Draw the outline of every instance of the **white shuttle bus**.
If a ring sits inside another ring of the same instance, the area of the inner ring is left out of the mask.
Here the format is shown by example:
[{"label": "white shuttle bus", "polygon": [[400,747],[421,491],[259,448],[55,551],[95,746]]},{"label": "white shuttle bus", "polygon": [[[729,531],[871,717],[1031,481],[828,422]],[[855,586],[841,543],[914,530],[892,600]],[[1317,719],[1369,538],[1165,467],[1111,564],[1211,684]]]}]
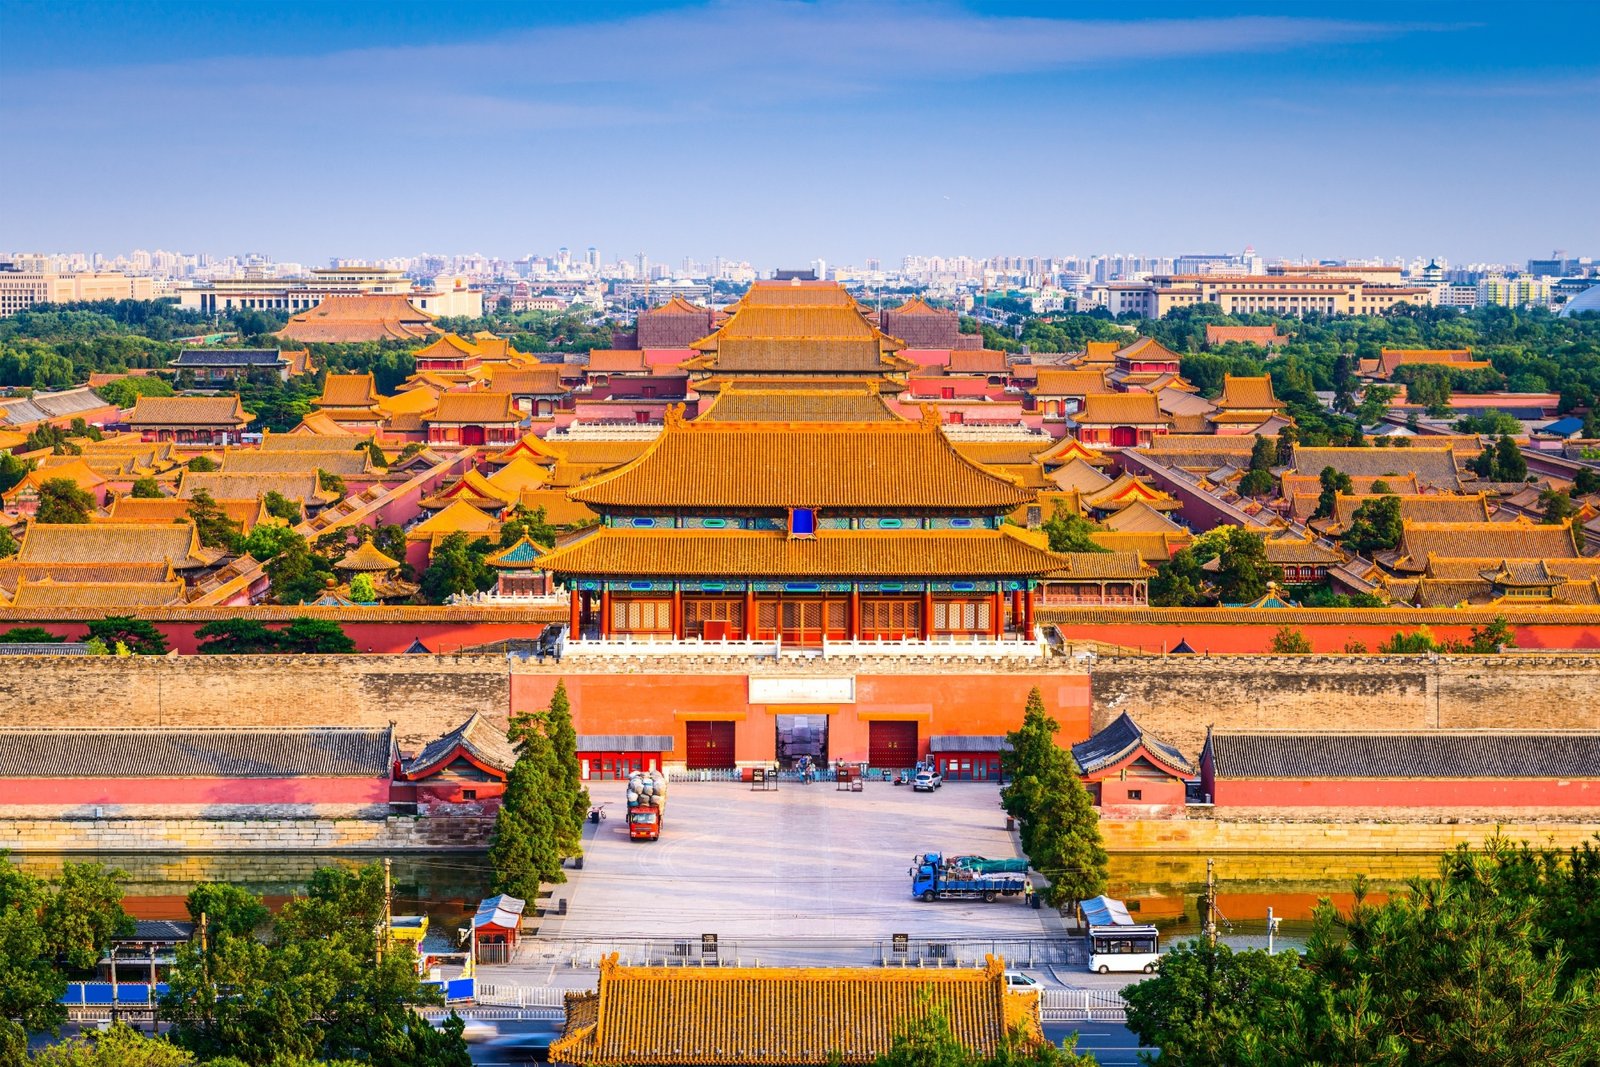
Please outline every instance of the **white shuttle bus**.
[{"label": "white shuttle bus", "polygon": [[1088,931],[1089,970],[1096,973],[1127,972],[1153,973],[1160,965],[1159,932],[1155,926],[1135,924],[1124,903],[1109,897],[1101,896],[1079,902],[1079,909]]},{"label": "white shuttle bus", "polygon": [[1089,930],[1089,969],[1095,973],[1128,972],[1154,973],[1160,964],[1159,933],[1156,927],[1147,925],[1115,925],[1111,926],[1091,926]]}]

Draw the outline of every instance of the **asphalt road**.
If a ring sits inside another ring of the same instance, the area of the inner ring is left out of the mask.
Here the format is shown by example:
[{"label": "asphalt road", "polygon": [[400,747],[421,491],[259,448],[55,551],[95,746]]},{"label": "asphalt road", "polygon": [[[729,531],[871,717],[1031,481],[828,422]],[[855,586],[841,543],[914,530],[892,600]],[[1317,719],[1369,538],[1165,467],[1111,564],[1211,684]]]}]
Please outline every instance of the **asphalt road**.
[{"label": "asphalt road", "polygon": [[1079,1053],[1092,1053],[1102,1067],[1124,1067],[1141,1064],[1140,1053],[1156,1051],[1141,1045],[1136,1036],[1123,1024],[1107,1022],[1083,1022],[1079,1023],[1048,1023],[1044,1025],[1045,1035],[1058,1045],[1075,1031],[1079,1034],[1076,1049]]}]

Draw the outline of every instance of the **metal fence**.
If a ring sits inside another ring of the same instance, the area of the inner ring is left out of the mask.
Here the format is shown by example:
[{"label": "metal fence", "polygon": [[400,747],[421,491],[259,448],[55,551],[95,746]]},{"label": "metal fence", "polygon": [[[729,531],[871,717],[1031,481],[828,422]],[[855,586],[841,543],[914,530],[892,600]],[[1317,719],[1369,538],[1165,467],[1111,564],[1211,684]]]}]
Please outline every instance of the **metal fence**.
[{"label": "metal fence", "polygon": [[1050,1022],[1071,1021],[1127,1021],[1127,1005],[1118,991],[1101,989],[1047,988],[1041,991],[1040,1011],[1042,1021]]},{"label": "metal fence", "polygon": [[481,1006],[492,1006],[524,1009],[531,1008],[549,1008],[564,1009],[566,993],[573,990],[555,987],[480,983],[477,990],[476,1003]]},{"label": "metal fence", "polygon": [[971,968],[984,966],[986,956],[995,955],[1016,968],[1081,963],[1081,949],[1073,939],[1038,937],[999,938],[919,936],[914,937],[871,939],[781,938],[689,938],[541,939],[532,947],[535,957],[519,954],[518,963],[545,963],[577,969],[597,969],[600,960],[614,953],[624,966],[709,967],[838,967]]}]

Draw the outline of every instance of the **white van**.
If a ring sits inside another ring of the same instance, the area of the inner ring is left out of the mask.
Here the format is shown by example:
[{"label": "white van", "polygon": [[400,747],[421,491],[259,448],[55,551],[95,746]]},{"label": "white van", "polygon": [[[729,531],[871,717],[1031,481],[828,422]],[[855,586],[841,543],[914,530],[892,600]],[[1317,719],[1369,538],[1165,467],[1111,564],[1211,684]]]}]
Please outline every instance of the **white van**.
[{"label": "white van", "polygon": [[1120,925],[1090,926],[1088,936],[1089,970],[1096,973],[1127,972],[1154,973],[1160,965],[1159,932],[1155,926]]}]

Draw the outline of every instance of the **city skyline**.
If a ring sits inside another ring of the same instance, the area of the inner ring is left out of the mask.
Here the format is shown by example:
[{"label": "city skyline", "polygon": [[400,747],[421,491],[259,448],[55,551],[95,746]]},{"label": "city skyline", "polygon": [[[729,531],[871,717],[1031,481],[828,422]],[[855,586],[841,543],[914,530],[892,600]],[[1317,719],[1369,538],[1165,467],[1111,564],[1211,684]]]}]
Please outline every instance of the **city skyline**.
[{"label": "city skyline", "polygon": [[[137,247],[258,248],[278,259],[317,263],[354,250],[376,260],[431,247],[471,248],[502,259],[564,244],[668,261],[730,248],[763,268],[818,259],[891,262],[932,249],[1164,248],[1173,253],[1254,246],[1267,259],[1415,256],[1424,247],[1451,259],[1512,262],[1559,247],[1588,255],[1600,242],[1600,221],[1572,207],[1600,155],[1582,120],[1600,101],[1600,69],[1586,49],[1600,16],[1591,8],[1420,7],[1340,8],[1340,18],[1306,17],[1303,8],[1158,6],[1135,20],[1110,7],[1043,8],[766,3],[545,8],[324,5],[196,11],[187,5],[9,4],[0,131],[20,156],[48,162],[9,174],[5,231],[13,248]],[[1561,161],[1530,173],[1528,159]]]}]

